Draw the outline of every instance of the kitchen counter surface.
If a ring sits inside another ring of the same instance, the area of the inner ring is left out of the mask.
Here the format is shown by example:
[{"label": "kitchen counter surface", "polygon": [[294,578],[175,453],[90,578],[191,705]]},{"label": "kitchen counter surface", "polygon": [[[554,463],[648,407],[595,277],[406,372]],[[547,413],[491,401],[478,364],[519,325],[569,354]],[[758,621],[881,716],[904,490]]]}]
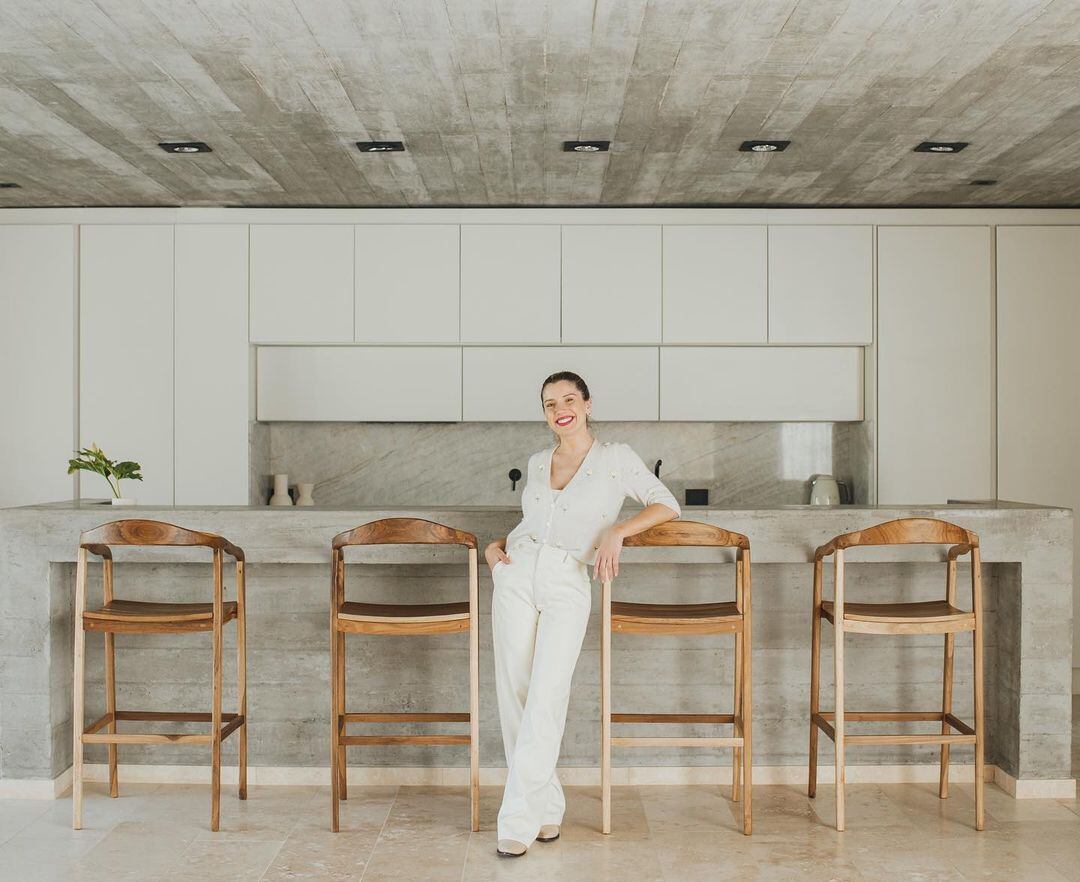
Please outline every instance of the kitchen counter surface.
[{"label": "kitchen counter surface", "polygon": [[[421,517],[475,533],[481,545],[508,533],[521,515],[516,507],[470,506],[311,508],[142,506],[124,509],[86,500],[0,510],[0,786],[51,789],[70,765],[71,666],[73,565],[79,533],[112,519],[153,518],[223,535],[244,549],[247,558],[253,765],[274,767],[325,766],[327,566],[332,535],[380,517]],[[867,506],[689,507],[683,515],[749,535],[753,550],[756,763],[766,766],[805,766],[812,557],[814,549],[835,535],[900,517],[940,517],[980,534],[986,591],[988,760],[1019,793],[1062,794],[1075,786],[1071,779],[1072,513],[1065,509],[994,501],[930,506]],[[659,638],[617,639],[614,690],[622,710],[655,709],[656,694],[683,713],[730,701],[730,643],[698,637],[681,641]],[[387,640],[377,646],[359,639],[351,653],[350,683],[362,684],[371,710],[463,706],[464,639],[459,643]],[[936,638],[856,638],[850,650],[849,705],[924,710],[940,703],[941,640]],[[203,648],[187,654],[193,636],[119,640],[120,705],[201,709],[209,693]],[[464,556],[460,549],[400,546],[349,550],[349,561],[374,565],[350,567],[350,596],[391,592],[405,602],[460,595]],[[730,551],[627,548],[616,593],[630,600],[665,596],[692,603],[729,591]],[[937,598],[945,585],[940,546],[864,548],[849,554],[849,597],[896,600]],[[186,599],[209,596],[209,569],[206,549],[125,549],[117,554],[117,589],[121,596]],[[597,623],[593,622],[579,663],[562,759],[564,765],[592,767],[596,763]],[[485,767],[502,765],[490,659],[489,575],[481,566],[482,762]],[[357,764],[461,766],[468,758],[452,748],[367,750]],[[659,766],[731,763],[715,755],[658,749],[617,757],[617,762]],[[202,750],[124,747],[121,762],[206,764]],[[891,765],[932,763],[932,749],[902,747],[861,751],[848,762]],[[99,640],[88,639],[88,719],[101,704]],[[970,689],[970,642],[958,640],[956,693],[962,719]],[[827,671],[832,650],[826,642],[822,666]]]}]

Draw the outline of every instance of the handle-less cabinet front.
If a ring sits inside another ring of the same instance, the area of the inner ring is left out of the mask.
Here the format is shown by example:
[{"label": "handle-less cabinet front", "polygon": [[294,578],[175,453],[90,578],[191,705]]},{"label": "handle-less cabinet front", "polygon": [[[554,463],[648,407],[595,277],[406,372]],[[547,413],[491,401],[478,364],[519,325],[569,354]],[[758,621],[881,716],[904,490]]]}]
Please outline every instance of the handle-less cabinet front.
[{"label": "handle-less cabinet front", "polygon": [[461,340],[468,343],[506,344],[525,343],[558,343],[560,339],[560,226],[553,225],[462,225],[461,230]]},{"label": "handle-less cabinet front", "polygon": [[259,347],[257,357],[257,419],[261,421],[390,421],[435,422],[461,420],[461,350],[456,347],[295,347]]},{"label": "handle-less cabinet front", "polygon": [[767,262],[767,228],[763,226],[715,226],[665,226],[663,232],[663,337],[665,343],[714,344],[767,343],[768,323]]},{"label": "handle-less cabinet front", "polygon": [[251,341],[285,343],[352,342],[354,330],[354,229],[352,225],[305,224],[260,225],[250,226],[250,287]]},{"label": "handle-less cabinet front", "polygon": [[[122,482],[121,491],[146,504],[173,504],[174,424],[173,225],[82,225],[80,232],[80,375],[79,438],[83,447],[95,442],[112,458],[140,462],[144,480]],[[83,472],[80,494],[87,497],[109,496],[105,481]]]},{"label": "handle-less cabinet front", "polygon": [[871,226],[822,226],[770,225],[768,236],[768,275],[769,341],[775,343],[869,345],[873,340],[873,230]]},{"label": "handle-less cabinet front", "polygon": [[578,344],[659,343],[661,336],[661,228],[657,226],[627,225],[567,225],[562,228],[562,342]]},{"label": "handle-less cabinet front", "polygon": [[665,420],[706,421],[855,421],[863,419],[863,349],[855,347],[665,347],[660,350],[660,419]]},{"label": "handle-less cabinet front", "polygon": [[463,353],[463,419],[467,421],[535,421],[544,419],[540,394],[543,380],[556,371],[569,370],[580,374],[588,385],[594,403],[593,417],[604,420],[656,420],[658,415],[658,393],[659,377],[658,350],[654,347],[492,347],[465,349]]},{"label": "handle-less cabinet front", "polygon": [[459,339],[459,228],[455,225],[418,224],[364,224],[355,227],[355,286],[356,290],[355,341],[363,343],[457,343]]}]

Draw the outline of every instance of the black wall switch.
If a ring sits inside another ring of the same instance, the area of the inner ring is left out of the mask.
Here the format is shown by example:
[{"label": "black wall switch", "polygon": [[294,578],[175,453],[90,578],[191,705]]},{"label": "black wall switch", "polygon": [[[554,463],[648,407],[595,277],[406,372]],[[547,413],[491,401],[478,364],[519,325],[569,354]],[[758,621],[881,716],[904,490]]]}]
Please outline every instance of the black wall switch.
[{"label": "black wall switch", "polygon": [[709,505],[709,491],[706,487],[705,489],[685,489],[685,505],[691,506],[694,505]]}]

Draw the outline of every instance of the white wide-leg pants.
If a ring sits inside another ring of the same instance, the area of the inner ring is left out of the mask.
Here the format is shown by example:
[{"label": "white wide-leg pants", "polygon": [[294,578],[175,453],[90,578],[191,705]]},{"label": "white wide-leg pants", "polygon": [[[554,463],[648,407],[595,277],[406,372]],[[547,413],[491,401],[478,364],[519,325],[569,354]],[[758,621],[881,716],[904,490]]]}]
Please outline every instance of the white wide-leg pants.
[{"label": "white wide-leg pants", "polygon": [[566,801],[555,771],[565,724],[572,677],[589,620],[592,593],[587,567],[564,550],[527,540],[510,549],[511,563],[497,564],[492,574],[494,585],[492,609],[496,687],[508,775],[498,819],[498,839],[513,839],[528,846],[534,841],[542,824],[561,824]]}]

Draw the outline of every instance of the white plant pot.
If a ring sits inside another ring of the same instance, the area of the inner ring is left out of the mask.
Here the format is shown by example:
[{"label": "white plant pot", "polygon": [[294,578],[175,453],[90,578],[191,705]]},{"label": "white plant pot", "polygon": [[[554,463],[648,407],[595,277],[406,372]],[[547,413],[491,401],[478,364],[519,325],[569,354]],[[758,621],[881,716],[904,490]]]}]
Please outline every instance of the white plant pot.
[{"label": "white plant pot", "polygon": [[115,497],[110,501],[113,506],[132,506],[136,505],[136,498],[124,497],[119,498]]}]

